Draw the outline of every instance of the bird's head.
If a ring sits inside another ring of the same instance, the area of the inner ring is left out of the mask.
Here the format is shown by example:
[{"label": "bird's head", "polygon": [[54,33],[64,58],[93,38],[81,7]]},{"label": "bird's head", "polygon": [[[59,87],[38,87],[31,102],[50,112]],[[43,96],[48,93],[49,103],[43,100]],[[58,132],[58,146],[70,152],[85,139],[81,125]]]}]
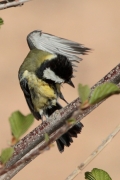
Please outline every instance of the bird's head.
[{"label": "bird's head", "polygon": [[37,69],[36,73],[38,77],[43,79],[53,81],[55,83],[67,83],[74,87],[73,83],[72,83],[71,79],[73,76],[73,68],[71,62],[70,63],[69,59],[62,55],[57,55],[56,57],[50,60],[47,60],[43,62],[39,69]]}]

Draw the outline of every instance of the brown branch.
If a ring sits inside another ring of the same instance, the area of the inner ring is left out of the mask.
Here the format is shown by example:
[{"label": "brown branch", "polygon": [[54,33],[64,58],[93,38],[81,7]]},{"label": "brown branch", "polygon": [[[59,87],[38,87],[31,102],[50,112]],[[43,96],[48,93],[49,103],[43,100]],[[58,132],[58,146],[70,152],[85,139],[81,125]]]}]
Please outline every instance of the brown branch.
[{"label": "brown branch", "polygon": [[[70,125],[69,123],[65,123],[65,125],[63,126],[50,136],[50,139],[47,143],[44,139],[42,146],[41,144],[39,144],[33,149],[28,153],[19,161],[10,167],[11,168],[2,169],[0,172],[1,175],[7,173],[5,172],[9,172],[7,174],[6,180],[8,180],[8,175],[9,177],[10,180],[16,173],[16,169],[17,169],[17,173],[18,172],[28,164],[31,162],[31,158],[32,160],[34,159],[39,155],[46,151],[47,149],[48,151],[48,146],[50,150],[50,144],[60,137],[65,131],[67,128],[68,130]],[[75,111],[75,114],[74,112],[72,117],[75,118],[79,115],[79,109],[78,111]],[[2,180],[2,175],[0,179]]]},{"label": "brown branch", "polygon": [[[10,179],[19,171],[35,158],[36,156],[33,158],[31,154],[32,152],[34,153],[37,149],[41,152],[43,152],[45,148],[46,148],[48,144],[44,141],[44,133],[48,133],[50,138],[50,142],[53,142],[70,128],[73,126],[66,124],[66,120],[72,116],[74,117],[76,122],[80,121],[81,120],[88,114],[101,104],[103,101],[87,109],[82,112],[79,111],[80,102],[79,97],[67,106],[59,111],[57,111],[49,118],[42,124],[37,127],[31,132],[17,143],[14,147],[14,154],[13,156],[8,162],[4,168],[0,170],[0,173],[3,174],[3,172],[9,171],[8,172],[0,177],[1,180]],[[118,64],[114,69],[110,71],[107,75],[92,87],[91,90],[92,90],[97,86],[104,83],[105,82],[112,82],[118,85],[120,81],[120,64]],[[19,166],[17,166],[17,163],[21,162],[19,160],[23,161],[27,158],[29,159],[28,161],[23,163]],[[11,170],[10,169],[15,165],[15,166],[16,167]]]},{"label": "brown branch", "polygon": [[31,1],[29,0],[5,0],[7,1],[3,0],[5,1],[0,1],[0,10],[2,10],[8,8],[20,6],[24,4],[26,2]]}]

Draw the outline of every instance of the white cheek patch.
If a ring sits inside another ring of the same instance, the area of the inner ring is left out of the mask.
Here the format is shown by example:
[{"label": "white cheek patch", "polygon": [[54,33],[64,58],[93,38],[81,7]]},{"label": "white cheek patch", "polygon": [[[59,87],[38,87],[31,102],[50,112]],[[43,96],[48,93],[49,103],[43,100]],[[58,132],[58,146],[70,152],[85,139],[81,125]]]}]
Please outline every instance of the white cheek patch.
[{"label": "white cheek patch", "polygon": [[49,79],[57,83],[63,83],[64,81],[64,80],[55,74],[50,68],[46,68],[43,73],[43,77],[47,79]]}]

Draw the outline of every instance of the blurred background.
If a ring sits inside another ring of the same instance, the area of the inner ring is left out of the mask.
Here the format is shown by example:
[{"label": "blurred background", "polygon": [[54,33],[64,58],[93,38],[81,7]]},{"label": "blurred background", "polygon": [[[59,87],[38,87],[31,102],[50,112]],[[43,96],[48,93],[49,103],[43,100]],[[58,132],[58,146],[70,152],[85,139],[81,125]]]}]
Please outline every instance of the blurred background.
[{"label": "blurred background", "polygon": [[[10,129],[8,119],[13,111],[18,110],[25,114],[29,114],[29,111],[22,92],[19,86],[18,77],[18,71],[19,67],[28,53],[29,51],[26,40],[26,36],[32,31],[38,29],[43,31],[49,33],[81,43],[94,50],[88,55],[83,57],[83,61],[79,64],[78,71],[75,75],[74,82],[76,88],[74,89],[65,84],[62,90],[65,97],[69,103],[78,97],[77,88],[78,83],[87,84],[91,87],[120,62],[120,0],[114,0],[99,1],[93,0],[89,1],[85,0],[62,0],[58,1],[54,0],[35,0],[26,3],[20,7],[6,9],[1,11],[0,14],[4,21],[4,25],[0,28],[0,55],[1,53],[0,62],[0,108],[1,112],[0,117],[0,149],[5,148],[11,138],[10,133]],[[53,179],[62,180],[66,178],[72,171],[90,155],[96,148],[114,129],[120,122],[120,96],[113,96],[106,101],[86,117],[82,121],[84,127],[80,136],[76,139],[74,141],[70,148],[65,148],[64,153],[60,154],[57,149],[56,145],[46,152],[38,157],[13,178],[15,180],[37,180],[39,179],[44,180],[48,179],[53,180]],[[84,180],[84,171],[90,171],[94,168],[100,168],[108,172],[113,180],[120,180],[120,134],[120,132],[105,149],[74,179],[79,180]],[[35,121],[34,125],[31,127],[30,131],[37,126],[41,122]],[[61,101],[62,106],[66,105]]]}]

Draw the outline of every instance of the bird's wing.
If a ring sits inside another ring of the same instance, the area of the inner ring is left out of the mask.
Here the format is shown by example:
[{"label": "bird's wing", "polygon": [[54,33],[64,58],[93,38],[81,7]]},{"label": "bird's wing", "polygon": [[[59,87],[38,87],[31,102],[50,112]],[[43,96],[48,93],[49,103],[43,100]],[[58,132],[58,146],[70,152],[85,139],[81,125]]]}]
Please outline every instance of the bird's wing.
[{"label": "bird's wing", "polygon": [[85,55],[89,50],[90,52],[90,49],[85,47],[81,44],[74,42],[73,41],[58,37],[50,34],[44,33],[42,31],[36,30],[32,32],[27,36],[27,40],[29,48],[32,49],[36,48],[41,50],[46,51],[53,54],[60,54],[65,56],[69,58],[69,60],[78,62],[82,59],[78,56],[82,54]]},{"label": "bird's wing", "polygon": [[35,113],[34,108],[32,101],[30,92],[27,81],[26,79],[22,79],[20,82],[21,89],[22,89],[27,103],[30,110],[33,115],[37,120],[41,119],[41,117],[39,113],[40,112],[36,112]]}]

